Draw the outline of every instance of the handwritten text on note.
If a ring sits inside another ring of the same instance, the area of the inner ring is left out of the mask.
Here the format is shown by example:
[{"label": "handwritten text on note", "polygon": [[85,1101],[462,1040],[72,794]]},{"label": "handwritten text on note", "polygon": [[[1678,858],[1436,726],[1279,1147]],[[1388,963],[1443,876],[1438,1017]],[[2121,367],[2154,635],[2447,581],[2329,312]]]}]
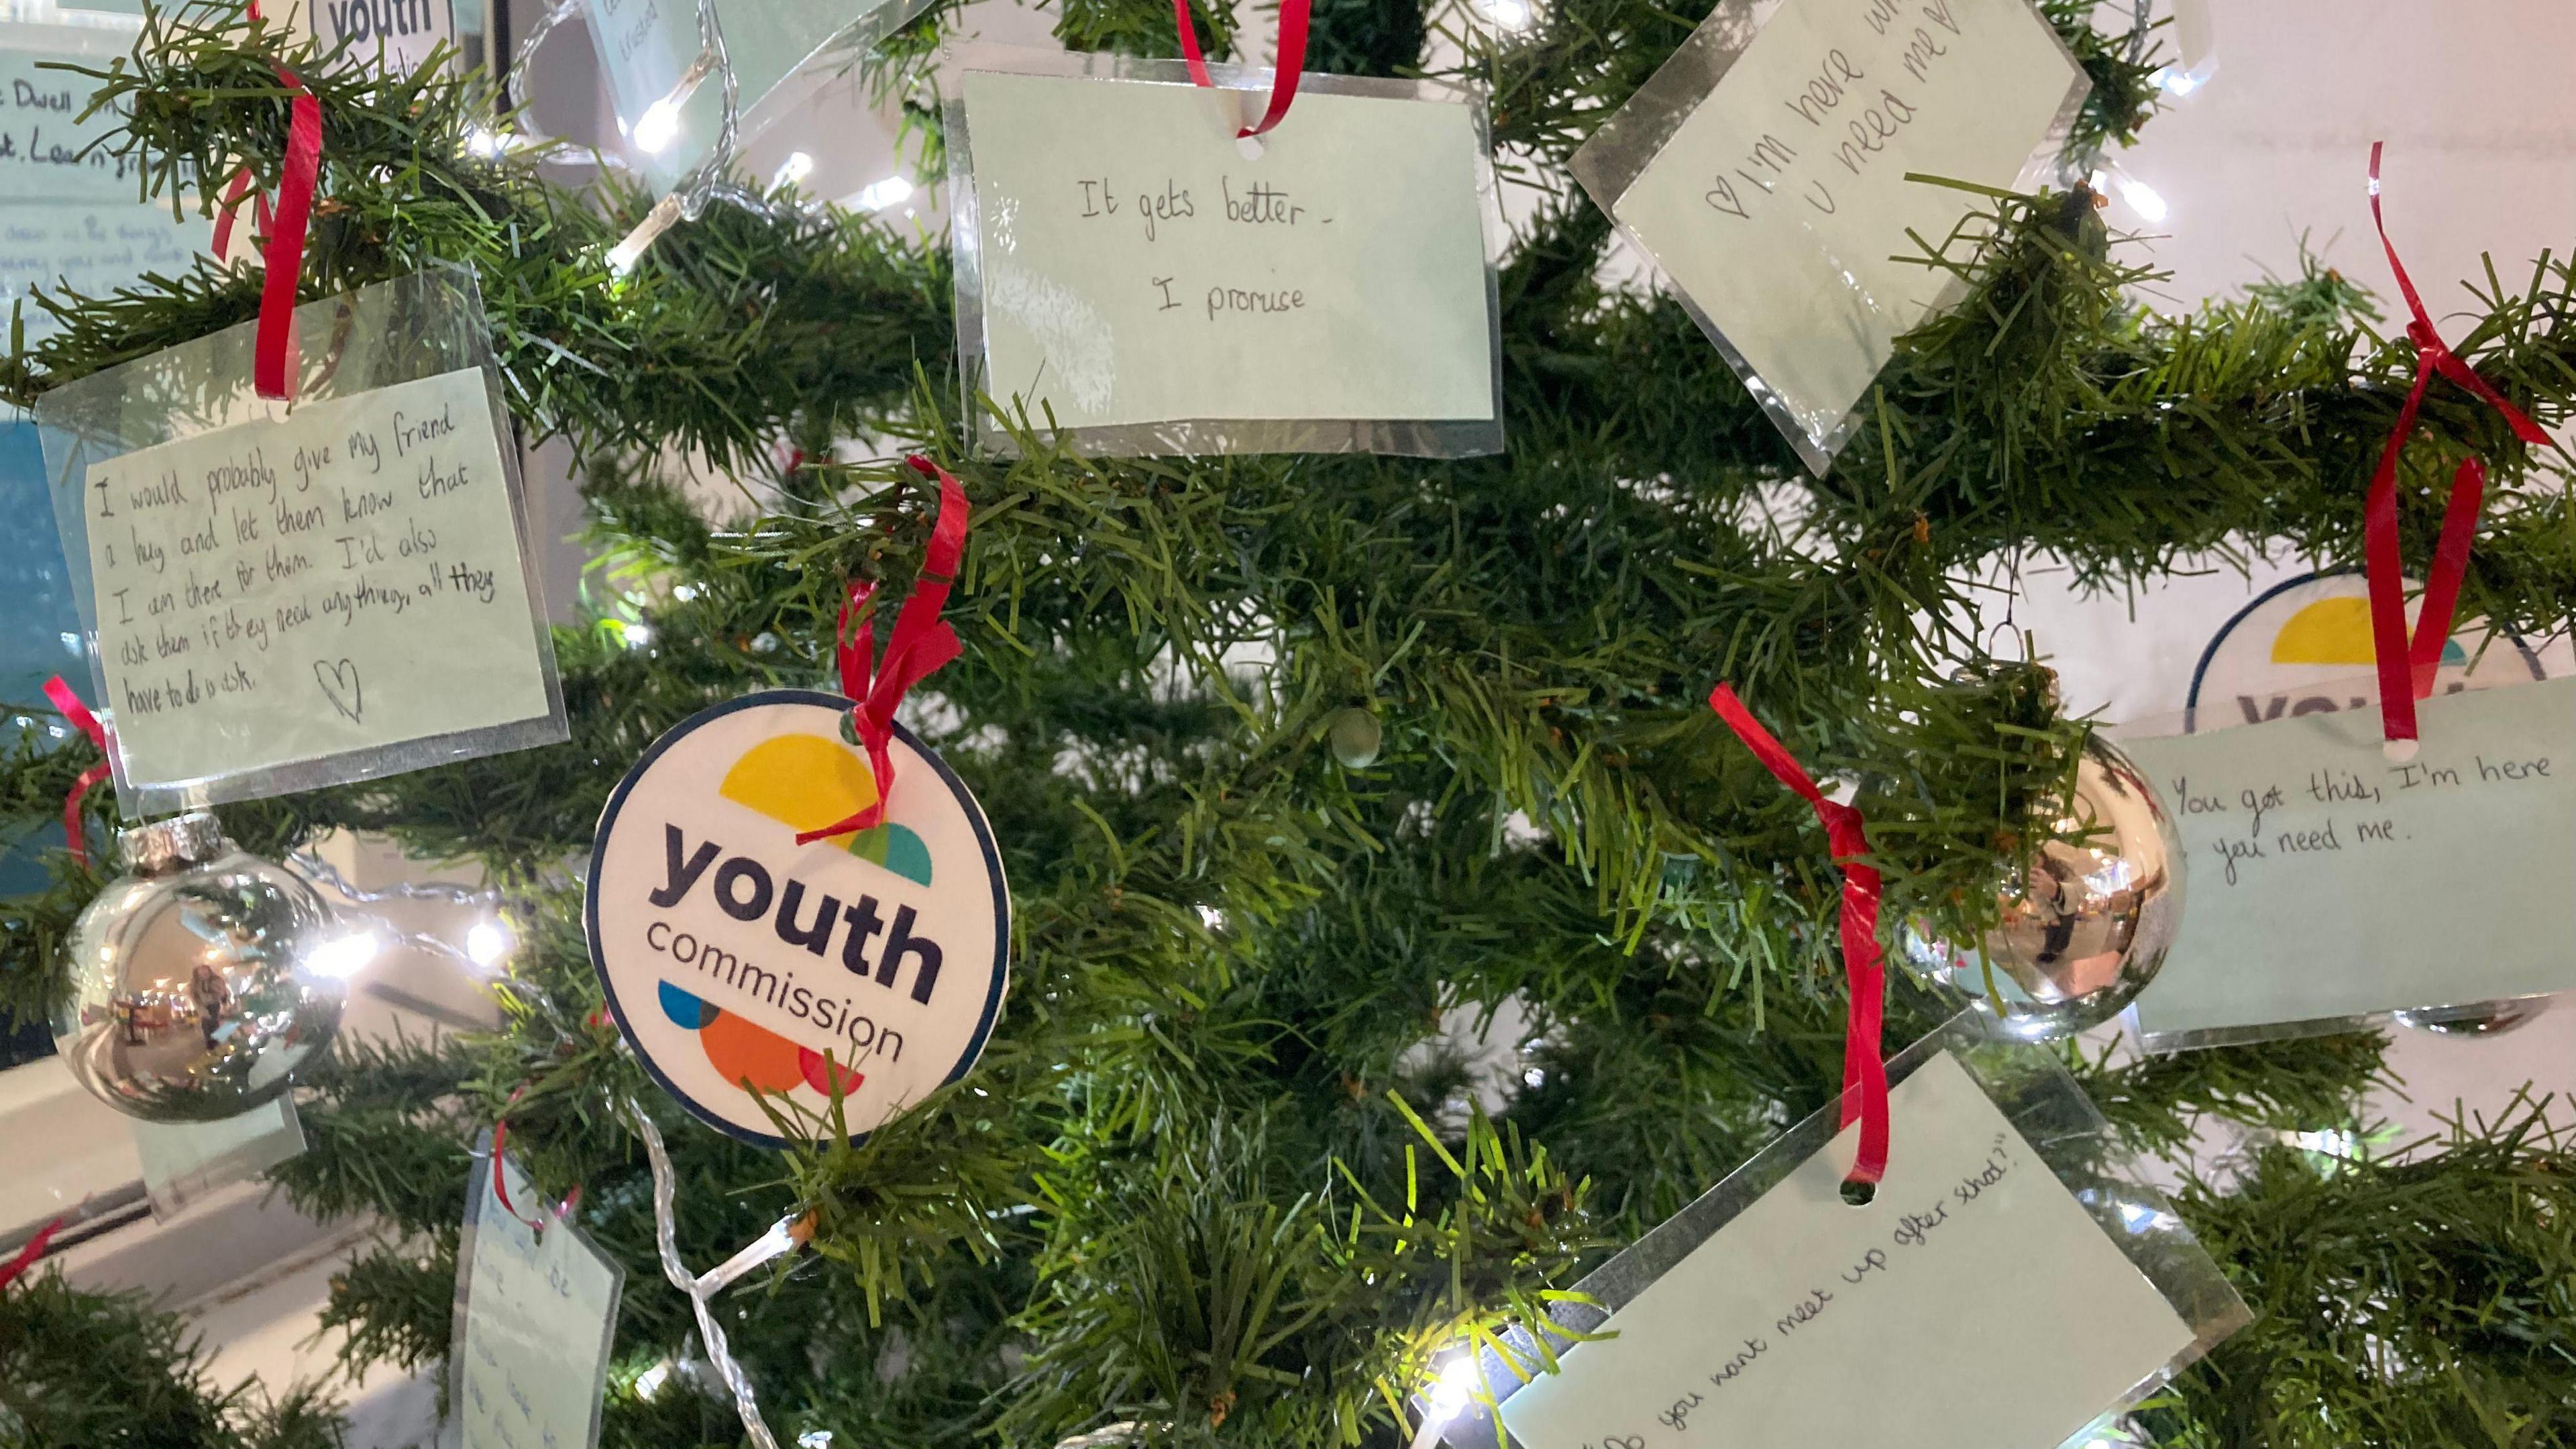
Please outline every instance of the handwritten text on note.
[{"label": "handwritten text on note", "polygon": [[[1558,1375],[1542,1376],[1502,1401],[1502,1420],[1528,1449],[1794,1449],[1817,1445],[1905,1444],[1923,1449],[2052,1449],[2190,1347],[2195,1335],[2061,1183],[1952,1055],[1940,1054],[1892,1092],[1894,1158],[1873,1204],[1853,1209],[1838,1194],[1856,1127],[1797,1169],[1601,1325],[1619,1337],[1572,1346]],[[1967,1392],[2009,1363],[2047,1363],[2047,1374],[2011,1376],[2009,1391]]]},{"label": "handwritten text on note", "polygon": [[513,507],[482,371],[465,368],[124,454],[89,468],[82,508],[108,698],[129,780],[178,783],[546,716],[549,706]]},{"label": "handwritten text on note", "polygon": [[1908,229],[1937,245],[1982,198],[1904,178],[1912,172],[1992,186],[2012,186],[2086,80],[2028,0],[1785,0],[1623,194],[1606,203],[1814,439],[1826,435],[1854,408],[1892,352],[1893,337],[1919,323],[1950,274],[1893,257],[1920,255]]},{"label": "handwritten text on note", "polygon": [[[450,1361],[456,1417],[462,1424],[464,1449],[577,1449],[594,1443],[623,1271],[570,1226],[557,1222],[540,1233],[504,1208],[485,1180],[476,1192],[470,1260],[465,1269],[466,1311]],[[542,1200],[515,1166],[504,1159],[510,1202],[533,1214]],[[474,1170],[488,1174],[488,1159],[476,1158]]]},{"label": "handwritten text on note", "polygon": [[1185,85],[970,72],[963,79],[978,210],[989,393],[1006,405],[1017,396],[1035,422],[1080,427],[1211,419],[1483,421],[1495,415],[1476,117],[1468,103],[1308,93],[1255,159],[1238,149],[1233,133],[1241,93]]},{"label": "handwritten text on note", "polygon": [[[174,217],[168,201],[138,202],[135,161],[92,146],[122,125],[120,114],[105,110],[84,119],[93,81],[47,65],[98,62],[44,51],[0,51],[0,320],[33,290],[103,295],[149,271],[177,274],[210,242],[211,222],[193,215]],[[32,343],[58,326],[52,315],[29,301],[17,309]]]},{"label": "handwritten text on note", "polygon": [[2576,877],[2576,679],[2438,695],[2419,706],[2420,753],[2403,765],[2386,759],[2377,708],[2323,712],[2183,736],[2120,741],[2175,813],[2189,862],[2189,897],[2178,942],[2136,1009],[2147,1035],[2253,1028],[2576,989],[2576,964],[2544,923]]}]

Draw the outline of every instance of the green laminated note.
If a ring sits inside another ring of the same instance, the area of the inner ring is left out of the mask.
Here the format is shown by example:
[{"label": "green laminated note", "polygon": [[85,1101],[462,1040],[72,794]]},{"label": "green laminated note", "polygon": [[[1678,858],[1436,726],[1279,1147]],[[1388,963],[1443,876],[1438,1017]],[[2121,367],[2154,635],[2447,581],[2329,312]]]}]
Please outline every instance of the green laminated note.
[{"label": "green laminated note", "polygon": [[605,1378],[625,1271],[544,1200],[512,1161],[503,1158],[499,1174],[507,1188],[506,1202],[496,1186],[487,1149],[473,1158],[466,1231],[460,1248],[454,1346],[449,1360],[450,1414],[466,1449],[577,1449],[597,1442]]},{"label": "green laminated note", "polygon": [[0,22],[0,327],[13,304],[31,345],[56,330],[55,317],[29,299],[35,291],[103,296],[149,273],[177,275],[210,244],[212,222],[189,211],[177,216],[168,199],[140,202],[133,162],[94,147],[123,124],[121,115],[105,110],[88,115],[92,81],[60,65],[99,66],[131,40],[130,30],[112,27]]},{"label": "green laminated note", "polygon": [[[1560,1373],[1536,1378],[1501,1401],[1500,1417],[1524,1449],[1782,1449],[1903,1443],[1918,1449],[2050,1449],[2195,1349],[2195,1332],[1952,1053],[1943,1051],[1892,1092],[1894,1155],[1874,1202],[1857,1211],[1840,1196],[1855,1126],[1799,1165],[1592,1330],[1615,1335],[1566,1347]],[[2016,1381],[2009,1392],[1961,1392],[1992,1364],[2041,1361],[2050,1372]],[[1850,1392],[1860,1364],[1869,1365],[1870,1391]]]},{"label": "green laminated note", "polygon": [[36,410],[57,517],[89,646],[95,700],[111,722],[119,800],[130,815],[312,788],[563,739],[562,702],[527,546],[510,423],[500,404],[478,295],[466,274],[439,268],[298,308],[299,399],[291,406],[254,395],[251,323],[85,377],[44,395]]},{"label": "green laminated note", "polygon": [[2180,826],[2190,875],[2181,934],[2160,975],[2135,1008],[2150,1045],[2208,1044],[2324,1031],[2391,1011],[2487,1001],[2576,989],[2576,965],[2545,921],[2576,879],[2576,679],[2453,693],[2419,705],[2420,753],[2404,764],[2387,758],[2377,708],[2335,710],[2195,734],[2121,742],[2164,797]]}]

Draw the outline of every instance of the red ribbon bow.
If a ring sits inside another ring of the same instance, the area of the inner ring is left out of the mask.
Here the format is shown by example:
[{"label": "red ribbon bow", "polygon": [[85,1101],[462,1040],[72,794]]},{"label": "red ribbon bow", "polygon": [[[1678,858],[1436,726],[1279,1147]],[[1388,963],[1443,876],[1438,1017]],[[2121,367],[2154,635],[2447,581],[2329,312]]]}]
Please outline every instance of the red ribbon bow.
[{"label": "red ribbon bow", "polygon": [[[1238,129],[1238,138],[1261,136],[1278,125],[1289,111],[1300,82],[1308,36],[1311,0],[1281,0],[1278,48],[1271,96],[1263,117],[1253,126]],[[1180,46],[1195,85],[1208,89],[1214,85],[1193,26],[1190,0],[1173,0]]]},{"label": "red ribbon bow", "polygon": [[[254,384],[259,397],[292,401],[296,354],[293,315],[313,199],[317,188],[322,137],[319,103],[294,73],[279,64],[274,73],[292,92],[288,141],[273,216],[265,196],[254,196],[254,217],[265,235],[263,292],[254,346]],[[227,249],[236,211],[251,182],[246,165],[233,176],[215,227],[214,244],[218,254]],[[257,0],[246,11],[253,22],[262,18]]]},{"label": "red ribbon bow", "polygon": [[2392,742],[2417,740],[2415,701],[2430,694],[2482,508],[2485,468],[2478,458],[2466,459],[2457,470],[2412,641],[2406,628],[2396,486],[2399,456],[2414,430],[2431,378],[2437,373],[2494,407],[2523,443],[2548,447],[2550,437],[2445,345],[2388,238],[2381,212],[2381,143],[2374,142],[2369,165],[2369,205],[2392,271],[2411,316],[2405,332],[2418,351],[2415,378],[2379,460],[2365,503],[2365,557],[2385,739]]},{"label": "red ribbon bow", "polygon": [[[63,816],[68,848],[74,859],[86,869],[91,862],[86,845],[82,805],[88,791],[111,775],[111,763],[104,759],[81,774],[66,797]],[[91,740],[103,752],[112,753],[108,731],[60,675],[49,678],[42,689],[57,711]]]},{"label": "red ribbon bow", "polygon": [[874,803],[840,822],[797,834],[799,844],[873,828],[884,819],[893,779],[891,748],[895,710],[910,688],[958,656],[963,649],[952,628],[940,618],[961,560],[969,524],[969,507],[958,479],[923,456],[913,455],[906,460],[916,471],[939,480],[940,504],[920,574],[898,615],[881,665],[874,667],[873,622],[862,615],[876,588],[874,581],[852,581],[839,614],[837,656],[843,692],[857,702],[851,713],[853,728],[867,749],[877,797]]},{"label": "red ribbon bow", "polygon": [[1839,928],[1850,998],[1847,1015],[1841,1123],[1848,1128],[1856,1118],[1862,1125],[1858,1153],[1845,1182],[1874,1185],[1884,1176],[1889,1152],[1889,1088],[1881,1049],[1885,988],[1884,960],[1878,940],[1881,874],[1863,860],[1869,849],[1863,817],[1857,808],[1827,799],[1796,759],[1755,718],[1725,683],[1714,688],[1708,703],[1758,759],[1781,783],[1813,806],[1843,879]]}]

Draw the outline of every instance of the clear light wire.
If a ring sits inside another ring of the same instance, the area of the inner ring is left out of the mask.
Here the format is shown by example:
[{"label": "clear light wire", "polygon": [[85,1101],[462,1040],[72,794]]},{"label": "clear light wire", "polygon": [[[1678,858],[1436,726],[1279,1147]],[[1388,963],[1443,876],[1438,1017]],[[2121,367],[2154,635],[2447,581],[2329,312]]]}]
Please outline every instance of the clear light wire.
[{"label": "clear light wire", "polygon": [[[352,904],[373,905],[389,901],[427,901],[450,905],[497,907],[500,897],[494,890],[453,885],[398,883],[374,892],[359,888],[335,867],[310,850],[297,850],[288,855],[285,863],[300,874]],[[393,929],[381,914],[370,913],[370,924],[383,929],[393,943],[433,955],[462,967],[472,976],[489,977],[498,972],[498,961],[482,961],[468,948],[462,948],[434,935]]]},{"label": "clear light wire", "polygon": [[[622,1106],[646,1146],[652,1178],[656,1247],[666,1279],[689,1297],[711,1367],[732,1397],[754,1449],[780,1449],[761,1416],[752,1383],[728,1351],[727,1340],[710,1306],[713,1295],[750,1268],[795,1246],[783,1224],[723,1266],[702,1277],[690,1273],[677,1252],[675,1233],[676,1180],[664,1142],[653,1121],[630,1099]],[[762,1257],[751,1256],[766,1249]]]}]

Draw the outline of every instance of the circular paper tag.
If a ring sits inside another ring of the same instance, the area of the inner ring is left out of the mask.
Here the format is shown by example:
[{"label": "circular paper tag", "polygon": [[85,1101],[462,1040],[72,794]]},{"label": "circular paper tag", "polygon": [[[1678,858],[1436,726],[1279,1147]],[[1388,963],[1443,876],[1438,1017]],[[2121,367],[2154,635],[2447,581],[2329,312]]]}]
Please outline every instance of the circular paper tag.
[{"label": "circular paper tag", "polygon": [[[2376,709],[2375,649],[2366,576],[2358,572],[2312,574],[2280,583],[2242,608],[2211,638],[2194,671],[2187,706],[2195,712],[2214,709],[2228,723],[2255,723],[2322,712]],[[2550,673],[2541,655],[2515,636],[2491,639],[2483,621],[2462,619],[2441,653],[2434,690],[2437,695],[2545,679]]]},{"label": "circular paper tag", "polygon": [[842,732],[852,701],[814,691],[769,691],[720,705],[688,719],[658,740],[612,794],[598,827],[585,906],[591,957],[619,1025],[652,1076],[694,1114],[738,1139],[770,1147],[786,1145],[753,1089],[823,1111],[837,1073],[853,1138],[875,1129],[969,1069],[985,1047],[1007,983],[1009,901],[1001,861],[982,810],[945,763],[896,726],[891,807],[877,828],[797,845],[796,834],[850,818],[877,798],[865,751]]}]

